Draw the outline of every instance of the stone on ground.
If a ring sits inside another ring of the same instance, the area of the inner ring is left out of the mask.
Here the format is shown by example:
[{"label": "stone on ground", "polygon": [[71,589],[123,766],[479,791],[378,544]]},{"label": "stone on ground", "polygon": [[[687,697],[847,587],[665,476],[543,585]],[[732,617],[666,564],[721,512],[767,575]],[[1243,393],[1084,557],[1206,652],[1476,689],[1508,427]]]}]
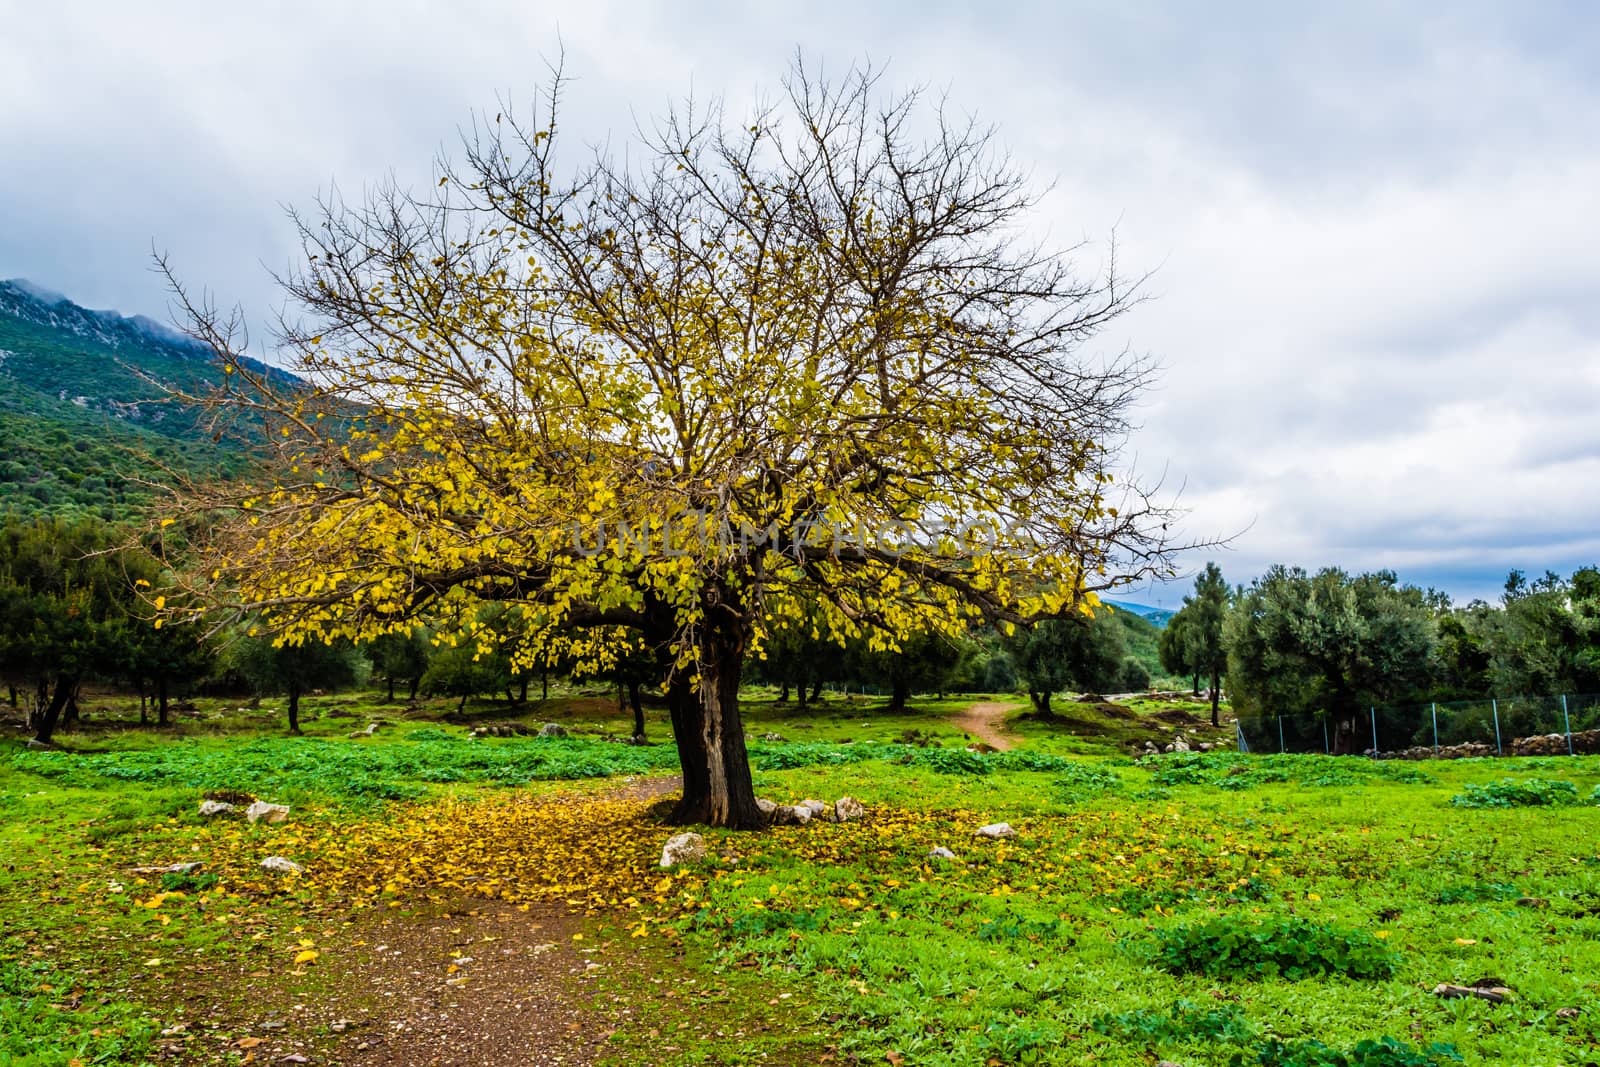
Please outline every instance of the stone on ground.
[{"label": "stone on ground", "polygon": [[665,843],[660,863],[661,868],[670,868],[683,863],[694,862],[704,859],[707,853],[706,845],[700,834],[687,832],[670,837]]},{"label": "stone on ground", "polygon": [[289,806],[270,803],[258,800],[250,805],[245,811],[246,818],[253,824],[263,820],[273,824],[282,822],[286,820],[290,812]]}]

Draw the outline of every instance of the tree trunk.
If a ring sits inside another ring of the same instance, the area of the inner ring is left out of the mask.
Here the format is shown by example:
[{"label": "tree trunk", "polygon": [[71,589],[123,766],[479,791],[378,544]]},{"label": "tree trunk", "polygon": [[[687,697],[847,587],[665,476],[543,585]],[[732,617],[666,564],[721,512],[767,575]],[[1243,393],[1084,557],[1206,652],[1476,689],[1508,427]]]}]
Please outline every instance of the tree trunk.
[{"label": "tree trunk", "polygon": [[803,678],[797,685],[797,708],[802,710],[808,708],[810,704],[809,689],[809,682]]},{"label": "tree trunk", "polygon": [[549,689],[548,674],[548,670],[541,670],[541,702],[548,701],[548,693]]},{"label": "tree trunk", "polygon": [[639,681],[628,681],[628,696],[633,711],[634,723],[634,730],[633,735],[636,740],[643,741],[646,736],[646,729],[645,718],[641,695],[641,687]]},{"label": "tree trunk", "polygon": [[819,679],[814,682],[810,699],[812,703],[820,702],[822,698],[823,681]]},{"label": "tree trunk", "polygon": [[698,705],[695,694],[688,683],[680,674],[671,681],[667,694],[667,698],[674,737],[679,755],[683,786],[681,799],[671,815],[674,822],[695,821],[694,813],[709,807],[710,782],[707,759],[697,742]]},{"label": "tree trunk", "polygon": [[1219,727],[1220,676],[1218,671],[1214,669],[1211,675],[1210,695],[1211,701],[1211,723],[1213,727]]},{"label": "tree trunk", "polygon": [[775,702],[785,703],[789,700],[790,688],[789,684],[786,682],[782,684],[781,691]]},{"label": "tree trunk", "polygon": [[736,829],[756,829],[767,823],[756,803],[738,701],[745,641],[742,634],[709,625],[700,650],[698,667],[699,681],[695,690],[672,700],[674,727],[685,783],[683,797],[674,813],[675,820]]},{"label": "tree trunk", "polygon": [[[64,675],[58,678],[48,701],[39,708],[34,725],[35,731],[35,739],[43,743],[49,743],[61,719],[62,714],[78,685],[77,677]],[[41,683],[42,687],[48,683]]]},{"label": "tree trunk", "polygon": [[888,711],[905,711],[909,695],[909,684],[902,681],[893,681],[891,692],[891,699]]},{"label": "tree trunk", "polygon": [[529,679],[525,674],[520,680],[520,686],[519,695],[517,703],[524,706],[528,701]]},{"label": "tree trunk", "polygon": [[148,725],[148,697],[146,681],[141,675],[137,682],[137,686],[140,699],[140,726]]},{"label": "tree trunk", "polygon": [[1192,695],[1197,698],[1201,696],[1200,689],[1200,675],[1198,671],[1193,675],[1192,690]]},{"label": "tree trunk", "polygon": [[10,707],[14,710],[19,707],[19,693],[15,684],[8,684],[9,696],[9,701]]},{"label": "tree trunk", "polygon": [[36,730],[42,720],[52,692],[50,682],[47,676],[41,676],[36,679],[35,694],[28,713],[27,724],[29,729]]},{"label": "tree trunk", "polygon": [[1047,691],[1030,691],[1030,698],[1038,715],[1047,716],[1051,714],[1051,693]]},{"label": "tree trunk", "polygon": [[165,675],[158,677],[157,690],[158,725],[163,726],[169,725],[169,698],[168,681]]},{"label": "tree trunk", "polygon": [[387,702],[392,704],[395,700],[395,677],[393,673],[387,675]]},{"label": "tree trunk", "polygon": [[411,677],[409,684],[409,694],[408,699],[414,702],[417,698],[417,694],[420,686],[421,674]]},{"label": "tree trunk", "polygon": [[80,711],[78,701],[78,687],[75,683],[68,693],[65,707],[60,719],[59,728],[64,729],[77,725],[80,717]]},{"label": "tree trunk", "polygon": [[288,720],[290,732],[297,734],[301,733],[299,722],[299,708],[300,690],[298,686],[290,686],[288,693]]}]

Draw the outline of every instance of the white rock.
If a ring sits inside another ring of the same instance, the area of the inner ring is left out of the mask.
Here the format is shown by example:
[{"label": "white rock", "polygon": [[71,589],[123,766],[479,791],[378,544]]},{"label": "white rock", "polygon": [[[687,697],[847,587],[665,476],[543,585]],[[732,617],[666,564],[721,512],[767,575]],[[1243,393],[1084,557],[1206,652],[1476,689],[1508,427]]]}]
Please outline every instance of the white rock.
[{"label": "white rock", "polygon": [[297,874],[304,873],[304,868],[293,861],[281,856],[269,856],[261,862],[261,867],[266,870],[284,873],[293,873]]},{"label": "white rock", "polygon": [[854,798],[846,796],[839,799],[834,806],[835,821],[845,822],[865,816],[865,810],[862,804]]},{"label": "white rock", "polygon": [[234,804],[211,800],[202,800],[199,805],[199,815],[209,818],[221,815],[231,814],[237,810]]},{"label": "white rock", "polygon": [[1180,738],[1175,740],[1172,747],[1174,752],[1187,752],[1191,751],[1190,745],[1184,739]]},{"label": "white rock", "polygon": [[809,810],[812,817],[819,817],[828,811],[828,805],[824,802],[814,799],[804,799],[796,807]]},{"label": "white rock", "polygon": [[942,846],[938,846],[927,852],[927,858],[934,859],[955,859],[956,857],[952,851]]},{"label": "white rock", "polygon": [[998,839],[1016,836],[1017,831],[1006,821],[982,826],[975,831],[974,836],[990,839]]},{"label": "white rock", "polygon": [[665,843],[660,863],[661,868],[669,868],[684,863],[698,861],[706,857],[707,851],[703,838],[697,833],[687,832],[670,837]]},{"label": "white rock", "polygon": [[543,738],[556,738],[568,736],[568,730],[559,724],[551,722],[546,722],[539,730],[537,736]]},{"label": "white rock", "polygon": [[284,822],[290,813],[290,808],[285,805],[273,804],[258,800],[250,805],[245,811],[246,818],[252,823],[256,823],[262,820],[272,824]]},{"label": "white rock", "polygon": [[758,809],[770,817],[777,810],[778,806],[775,802],[765,798],[757,798],[755,802]]}]

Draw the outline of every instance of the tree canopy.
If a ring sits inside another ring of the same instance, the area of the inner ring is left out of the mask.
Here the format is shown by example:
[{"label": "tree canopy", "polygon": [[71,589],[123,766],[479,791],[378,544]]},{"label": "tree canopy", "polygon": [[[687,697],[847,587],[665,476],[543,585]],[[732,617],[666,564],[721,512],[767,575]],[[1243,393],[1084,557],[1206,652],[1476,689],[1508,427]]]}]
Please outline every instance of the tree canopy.
[{"label": "tree canopy", "polygon": [[1394,573],[1383,571],[1352,576],[1334,567],[1310,575],[1302,569],[1276,566],[1242,590],[1225,624],[1230,696],[1236,711],[1287,715],[1317,712],[1332,717],[1346,734],[1357,713],[1369,706],[1414,697],[1425,692],[1432,678],[1436,604],[1420,588],[1400,585]]},{"label": "tree canopy", "polygon": [[886,98],[870,69],[825,82],[796,64],[775,103],[732,121],[717,108],[677,107],[639,134],[624,156],[565,148],[559,75],[532,113],[483,115],[425,193],[380,187],[356,205],[332,198],[299,219],[305,259],[283,282],[294,311],[282,336],[308,386],[290,389],[239,360],[239,338],[221,317],[185,297],[196,330],[229,361],[231,389],[208,400],[220,414],[247,412],[266,426],[277,457],[272,476],[248,486],[194,487],[184,528],[201,558],[190,602],[257,612],[280,641],[367,640],[428,617],[452,620],[474,641],[478,600],[516,602],[526,632],[519,666],[566,655],[583,671],[603,669],[619,650],[615,627],[631,628],[662,655],[685,783],[679,818],[731,826],[759,825],[736,702],[742,660],[788,627],[888,650],[913,633],[958,638],[979,620],[1012,626],[1088,608],[1096,590],[1167,568],[1165,517],[1145,493],[1111,480],[1128,404],[1149,378],[1144,359],[1089,351],[1091,341],[1138,298],[1110,253],[1093,273],[1024,235],[1038,195],[986,130],[912,94]]}]

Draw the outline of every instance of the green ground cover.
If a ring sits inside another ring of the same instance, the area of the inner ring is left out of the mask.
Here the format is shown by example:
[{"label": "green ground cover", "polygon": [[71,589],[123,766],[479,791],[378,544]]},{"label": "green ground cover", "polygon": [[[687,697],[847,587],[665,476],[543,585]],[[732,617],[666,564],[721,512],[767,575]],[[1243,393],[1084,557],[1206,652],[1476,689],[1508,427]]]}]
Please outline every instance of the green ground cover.
[{"label": "green ground cover", "polygon": [[[571,738],[466,738],[470,724],[436,722],[441,709],[386,709],[365,698],[327,698],[304,739],[275,736],[272,705],[248,711],[206,702],[169,736],[110,727],[69,739],[69,754],[0,747],[0,1063],[30,1064],[154,1062],[163,1034],[203,1002],[219,1023],[199,1062],[239,1060],[228,1029],[236,974],[265,974],[314,1000],[324,979],[316,964],[292,965],[305,940],[334,955],[370,910],[428,908],[450,884],[516,901],[552,899],[527,873],[572,861],[559,892],[582,900],[596,935],[655,959],[711,999],[662,997],[621,977],[604,991],[639,1008],[609,1041],[614,1063],[738,1063],[757,1046],[754,1026],[667,1054],[648,1036],[710,1011],[746,1018],[776,998],[797,1029],[830,1034],[813,1055],[837,1063],[1046,1064],[1587,1064],[1600,1056],[1600,760],[1559,758],[1380,764],[1354,758],[1189,753],[1136,760],[1125,753],[1138,734],[1165,736],[1159,720],[1098,719],[1099,733],[1012,717],[1024,744],[1008,753],[967,753],[952,717],[969,701],[931,702],[903,715],[877,715],[871,702],[830,701],[806,730],[791,709],[755,701],[751,735],[776,731],[788,740],[751,742],[759,791],[779,801],[856,795],[869,809],[861,823],[780,827],[757,835],[707,832],[714,858],[663,879],[653,860],[668,833],[643,802],[605,806],[606,833],[583,836],[584,808],[561,807],[570,836],[554,842],[529,796],[597,795],[628,779],[671,771],[673,750],[605,741],[629,722],[609,701],[571,693],[526,717],[561,720],[578,731]],[[200,793],[241,789],[295,805],[286,825],[216,829],[194,811]],[[428,857],[407,880],[365,887],[339,863],[415,853]],[[269,847],[306,863],[309,875],[273,881],[246,872]],[[1433,986],[1491,981],[1512,989],[1507,1003],[1435,997]],[[129,866],[194,858],[209,864],[193,876],[134,876]],[[976,826],[1005,819],[1018,835],[997,842],[973,838]],[[392,720],[369,740],[344,736],[371,715]]]}]

